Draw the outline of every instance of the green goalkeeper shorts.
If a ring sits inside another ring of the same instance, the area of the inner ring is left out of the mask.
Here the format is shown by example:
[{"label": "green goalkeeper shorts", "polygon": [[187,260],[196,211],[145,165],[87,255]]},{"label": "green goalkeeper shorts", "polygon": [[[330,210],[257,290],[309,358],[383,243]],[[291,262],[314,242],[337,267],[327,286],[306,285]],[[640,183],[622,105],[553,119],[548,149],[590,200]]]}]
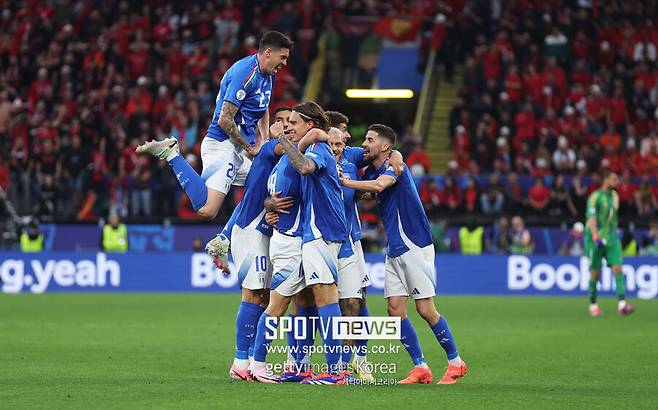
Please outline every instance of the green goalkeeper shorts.
[{"label": "green goalkeeper shorts", "polygon": [[618,265],[622,265],[622,249],[620,240],[618,238],[614,239],[601,248],[597,248],[595,243],[589,238],[585,238],[585,254],[588,258],[590,263],[590,270],[595,270],[600,271],[602,264],[602,259],[605,258],[608,266]]}]

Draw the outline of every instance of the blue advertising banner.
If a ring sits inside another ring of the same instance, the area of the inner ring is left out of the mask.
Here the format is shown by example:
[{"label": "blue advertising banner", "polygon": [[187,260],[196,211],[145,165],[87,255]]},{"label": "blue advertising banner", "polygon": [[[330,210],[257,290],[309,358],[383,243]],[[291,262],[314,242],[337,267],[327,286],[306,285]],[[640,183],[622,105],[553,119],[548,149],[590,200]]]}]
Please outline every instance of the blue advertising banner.
[{"label": "blue advertising banner", "polygon": [[[220,232],[223,227],[215,225],[169,225],[171,226],[128,224],[129,248],[131,253],[140,252],[187,252],[192,251],[192,244],[194,239],[199,238],[204,244]],[[93,225],[69,225],[43,224],[40,228],[45,239],[44,246],[46,251],[99,251],[101,227]],[[551,255],[558,254],[562,245],[570,234],[568,230],[555,227],[530,227],[529,230],[535,246],[534,253]],[[459,227],[449,227],[446,232],[446,237],[452,240],[451,250],[458,253],[458,233]],[[633,233],[635,239],[640,243],[647,231],[646,229],[636,229]],[[492,227],[485,227],[485,238],[491,233]]]},{"label": "blue advertising banner", "polygon": [[[9,252],[0,254],[0,288],[4,293],[87,292],[239,292],[238,275],[223,276],[214,266],[209,256],[202,253],[143,253],[111,254],[88,252],[63,252],[29,253]],[[535,256],[499,256],[495,255],[467,256],[442,254],[436,258],[438,294],[501,295],[543,295],[578,296],[586,294],[589,279],[588,264],[586,258]],[[627,258],[623,266],[628,296],[654,300],[658,294],[658,257]],[[367,253],[366,260],[372,285],[368,293],[383,293],[385,278],[385,256]],[[603,294],[614,294],[614,279],[609,268],[603,268],[599,286]]]}]

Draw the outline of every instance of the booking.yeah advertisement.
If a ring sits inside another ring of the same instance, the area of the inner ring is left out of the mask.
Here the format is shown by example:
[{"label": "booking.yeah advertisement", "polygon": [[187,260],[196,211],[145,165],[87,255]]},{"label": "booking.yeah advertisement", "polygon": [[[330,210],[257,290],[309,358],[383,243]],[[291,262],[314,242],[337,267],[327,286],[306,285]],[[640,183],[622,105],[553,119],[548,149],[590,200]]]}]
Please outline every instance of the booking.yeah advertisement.
[{"label": "booking.yeah advertisement", "polygon": [[[3,293],[86,292],[239,292],[239,278],[237,274],[224,275],[215,268],[210,257],[201,253],[160,253],[118,254],[87,252],[52,252],[33,254],[3,251],[0,255],[0,288]],[[437,276],[436,285],[438,294],[504,295],[586,295],[589,277],[587,258],[573,257],[531,256],[514,255],[510,256],[486,255],[480,256],[438,255],[436,259]],[[658,295],[658,257],[626,258],[623,266],[628,296],[651,300]],[[366,261],[372,285],[369,293],[383,293],[385,278],[385,256],[377,254],[366,254]],[[614,294],[614,278],[609,268],[603,268],[599,285],[602,294]]]}]

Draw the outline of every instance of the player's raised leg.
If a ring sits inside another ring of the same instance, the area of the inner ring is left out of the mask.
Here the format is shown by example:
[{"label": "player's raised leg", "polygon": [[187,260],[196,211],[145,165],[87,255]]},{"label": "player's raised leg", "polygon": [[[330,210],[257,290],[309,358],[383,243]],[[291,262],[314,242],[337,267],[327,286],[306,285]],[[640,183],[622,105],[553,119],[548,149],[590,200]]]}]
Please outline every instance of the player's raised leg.
[{"label": "player's raised leg", "polygon": [[[216,265],[221,269],[226,272],[228,271],[228,252],[230,248],[232,228],[238,218],[241,220],[240,225],[245,228],[245,215],[254,216],[254,212],[259,215],[262,210],[262,203],[255,206],[256,198],[252,198],[251,201],[243,199],[232,214],[229,220],[220,234],[208,242],[206,246],[206,250],[214,259]],[[280,155],[275,147],[273,148],[272,141],[268,141],[262,145],[258,155],[254,157],[252,166],[248,167],[249,169],[245,183],[245,198],[250,194],[250,190],[256,189],[260,192],[263,186],[267,187],[267,181],[272,169],[278,161]],[[282,126],[285,131],[288,127],[288,120],[291,112],[291,108],[284,106],[277,108],[274,114],[274,122],[272,127]],[[242,171],[236,175],[236,182],[242,182]],[[242,208],[245,201],[248,209],[244,210]],[[284,202],[281,209],[285,208]],[[246,169],[247,165],[241,168]],[[256,171],[252,172],[252,167]]]},{"label": "player's raised leg", "polygon": [[147,142],[137,148],[137,153],[147,153],[167,161],[170,165],[198,215],[204,218],[213,219],[217,214],[231,185],[236,184],[240,185],[239,177],[246,178],[249,162],[246,155],[255,155],[258,151],[256,136],[256,129],[260,129],[261,135],[266,135],[269,124],[268,108],[272,90],[274,76],[281,67],[285,66],[293,43],[282,33],[272,31],[264,34],[261,39],[257,53],[244,58],[233,64],[222,78],[216,100],[214,115],[202,144],[201,149],[203,172],[200,176],[179,153],[178,146],[174,139]]},{"label": "player's raised leg", "polygon": [[233,212],[231,216],[220,233],[206,244],[205,249],[206,251],[213,259],[214,264],[225,273],[230,273],[228,262],[228,253],[230,249],[230,240],[232,231],[241,210],[242,202],[240,202]]}]

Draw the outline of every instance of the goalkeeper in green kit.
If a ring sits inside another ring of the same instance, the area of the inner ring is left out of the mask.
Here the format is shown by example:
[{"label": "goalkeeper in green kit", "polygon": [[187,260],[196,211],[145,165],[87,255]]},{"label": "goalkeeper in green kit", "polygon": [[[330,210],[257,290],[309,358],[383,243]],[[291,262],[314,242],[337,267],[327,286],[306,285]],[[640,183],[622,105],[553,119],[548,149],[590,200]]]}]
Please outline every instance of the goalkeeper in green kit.
[{"label": "goalkeeper in green kit", "polygon": [[618,312],[621,317],[633,312],[635,308],[625,301],[625,282],[622,270],[622,249],[617,230],[617,216],[619,205],[619,197],[615,189],[619,183],[619,178],[617,174],[605,171],[601,188],[591,193],[587,201],[586,220],[585,251],[590,263],[589,295],[590,301],[589,311],[591,316],[596,317],[601,316],[601,310],[596,302],[597,296],[597,283],[600,276],[602,259],[606,259],[607,265],[611,267],[615,277],[615,285],[618,302]]}]

